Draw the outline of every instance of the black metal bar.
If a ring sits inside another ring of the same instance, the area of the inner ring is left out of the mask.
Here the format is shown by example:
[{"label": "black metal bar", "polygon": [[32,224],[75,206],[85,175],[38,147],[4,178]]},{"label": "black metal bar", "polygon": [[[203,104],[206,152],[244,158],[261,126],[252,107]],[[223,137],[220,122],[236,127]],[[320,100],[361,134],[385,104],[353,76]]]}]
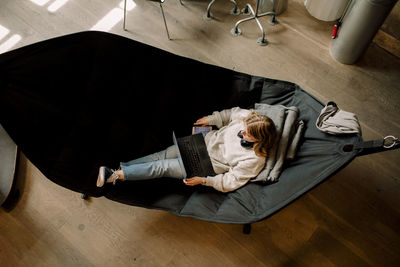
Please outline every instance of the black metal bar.
[{"label": "black metal bar", "polygon": [[244,224],[243,227],[243,234],[248,234],[246,235],[250,234],[251,230],[251,225],[250,223],[248,224]]}]

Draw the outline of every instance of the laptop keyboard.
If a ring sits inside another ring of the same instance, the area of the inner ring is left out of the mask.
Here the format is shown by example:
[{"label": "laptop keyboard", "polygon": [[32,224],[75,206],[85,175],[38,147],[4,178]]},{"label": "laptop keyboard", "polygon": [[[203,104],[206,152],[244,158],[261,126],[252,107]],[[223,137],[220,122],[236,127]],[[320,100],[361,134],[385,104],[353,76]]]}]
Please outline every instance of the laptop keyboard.
[{"label": "laptop keyboard", "polygon": [[185,166],[191,166],[188,168],[186,168],[188,172],[187,175],[189,178],[194,176],[198,176],[201,172],[201,160],[198,154],[195,150],[195,149],[191,144],[189,140],[182,139],[184,140],[180,140],[179,144],[182,149],[181,150],[181,155]]}]

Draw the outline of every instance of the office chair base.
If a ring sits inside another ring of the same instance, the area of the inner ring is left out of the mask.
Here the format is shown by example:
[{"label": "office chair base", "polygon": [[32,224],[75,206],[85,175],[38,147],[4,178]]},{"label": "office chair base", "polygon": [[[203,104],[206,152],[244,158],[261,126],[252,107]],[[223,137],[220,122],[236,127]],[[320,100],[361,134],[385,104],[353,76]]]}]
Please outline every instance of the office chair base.
[{"label": "office chair base", "polygon": [[266,46],[268,43],[265,37],[265,32],[259,20],[259,18],[269,15],[272,15],[272,17],[269,21],[269,23],[273,25],[277,24],[277,21],[275,17],[275,13],[274,11],[270,12],[266,12],[261,14],[258,13],[259,9],[259,4],[260,0],[257,0],[255,12],[249,3],[242,9],[242,13],[248,15],[250,15],[250,17],[243,19],[240,20],[236,22],[234,29],[231,30],[231,32],[234,36],[238,36],[241,32],[238,27],[241,23],[252,20],[255,20],[258,26],[261,31],[262,35],[257,41],[257,43],[261,46]]}]

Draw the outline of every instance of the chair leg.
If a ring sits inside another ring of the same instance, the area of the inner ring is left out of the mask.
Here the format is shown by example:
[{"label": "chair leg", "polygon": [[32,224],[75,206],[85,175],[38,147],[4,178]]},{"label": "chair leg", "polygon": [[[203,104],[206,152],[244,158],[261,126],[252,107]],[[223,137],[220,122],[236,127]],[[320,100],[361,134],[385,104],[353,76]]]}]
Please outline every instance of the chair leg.
[{"label": "chair leg", "polygon": [[[206,20],[210,20],[214,17],[213,16],[211,12],[211,8],[213,4],[214,4],[216,0],[212,0],[209,4],[207,8],[206,12],[203,17]],[[240,8],[239,10],[238,5],[236,1],[237,0],[229,0],[234,6],[234,7],[230,12],[230,14],[235,15],[239,15],[240,13]]]},{"label": "chair leg", "polygon": [[125,25],[126,17],[126,4],[127,0],[124,0],[124,11],[123,26],[123,30],[126,31],[126,25],[125,27],[126,23]]},{"label": "chair leg", "polygon": [[240,8],[239,10],[238,5],[236,1],[237,0],[230,0],[230,2],[232,2],[234,6],[235,7],[231,10],[230,14],[235,15],[239,15],[240,13]]},{"label": "chair leg", "polygon": [[211,8],[213,4],[214,4],[216,0],[212,0],[209,4],[206,11],[205,15],[202,17],[206,20],[211,20],[212,18]]},{"label": "chair leg", "polygon": [[[160,3],[160,6],[162,15],[166,30],[168,39],[171,40],[168,29],[164,13],[161,1]],[[124,9],[123,26],[123,30],[127,31],[126,30],[126,10],[127,0],[124,0]],[[180,1],[181,5],[182,4],[181,0]]]},{"label": "chair leg", "polygon": [[167,34],[168,39],[171,40],[168,29],[166,21],[165,16],[162,5],[161,1],[160,4],[160,6],[164,22]]},{"label": "chair leg", "polygon": [[256,11],[253,10],[250,4],[247,4],[246,6],[246,10],[250,10],[252,17],[246,18],[238,21],[235,25],[231,32],[234,36],[240,35],[241,33],[240,29],[238,28],[239,24],[243,23],[244,22],[249,21],[254,19],[256,22],[261,31],[262,35],[257,41],[259,45],[264,46],[268,44],[268,43],[265,37],[265,32],[258,18],[260,16],[257,14],[258,10],[258,2],[257,4]]}]

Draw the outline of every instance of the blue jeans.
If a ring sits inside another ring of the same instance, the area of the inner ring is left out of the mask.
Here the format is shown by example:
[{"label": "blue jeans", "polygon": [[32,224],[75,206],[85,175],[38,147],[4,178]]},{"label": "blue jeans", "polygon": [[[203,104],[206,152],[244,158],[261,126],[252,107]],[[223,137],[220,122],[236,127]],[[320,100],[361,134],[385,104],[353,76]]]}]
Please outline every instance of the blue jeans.
[{"label": "blue jeans", "polygon": [[172,145],[165,150],[151,154],[147,156],[130,161],[125,163],[121,163],[121,168],[124,174],[124,179],[128,181],[145,180],[164,177],[183,179],[185,173],[182,169],[179,163],[178,156],[178,151],[176,146]]}]

